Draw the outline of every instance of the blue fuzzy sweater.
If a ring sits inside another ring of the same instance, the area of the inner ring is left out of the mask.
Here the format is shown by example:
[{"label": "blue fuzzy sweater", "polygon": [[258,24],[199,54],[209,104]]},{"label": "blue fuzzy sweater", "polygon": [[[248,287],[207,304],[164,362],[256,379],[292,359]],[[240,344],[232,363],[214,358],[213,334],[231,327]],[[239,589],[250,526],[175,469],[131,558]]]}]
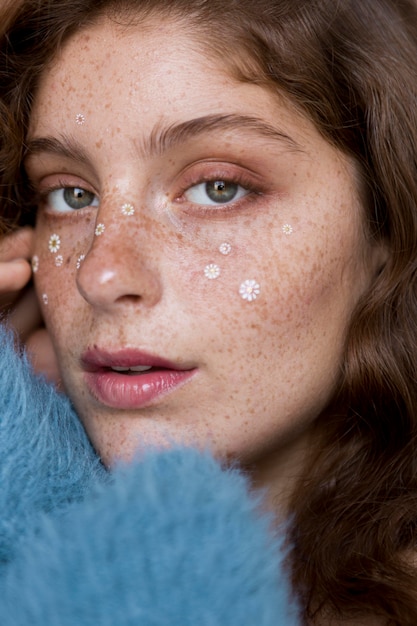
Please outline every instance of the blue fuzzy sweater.
[{"label": "blue fuzzy sweater", "polygon": [[15,353],[10,335],[0,329],[0,626],[294,626],[298,623],[296,607],[290,602],[288,585],[282,570],[281,541],[271,534],[270,519],[259,514],[259,501],[249,494],[246,480],[237,470],[223,470],[210,455],[186,449],[149,453],[138,462],[116,468],[110,475],[100,464],[68,400],[32,373],[25,357]]}]

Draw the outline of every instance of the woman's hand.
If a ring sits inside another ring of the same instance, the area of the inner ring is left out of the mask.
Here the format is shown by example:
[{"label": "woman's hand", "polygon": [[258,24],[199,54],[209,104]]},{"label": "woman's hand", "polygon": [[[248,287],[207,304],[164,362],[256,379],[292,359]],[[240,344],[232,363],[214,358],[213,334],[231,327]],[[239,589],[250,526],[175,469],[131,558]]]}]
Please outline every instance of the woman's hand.
[{"label": "woman's hand", "polygon": [[33,243],[33,229],[26,227],[0,239],[0,314],[7,316],[8,323],[15,328],[21,339],[25,343],[34,368],[39,373],[43,373],[47,379],[59,385],[59,376],[56,358],[50,338],[42,323],[41,313],[33,286],[29,284],[32,274],[30,260]]},{"label": "woman's hand", "polygon": [[0,241],[0,310],[6,309],[12,306],[18,299],[21,291],[29,281],[31,276],[31,269],[29,261],[31,252],[33,233],[32,229],[28,228],[24,228],[4,237]]}]

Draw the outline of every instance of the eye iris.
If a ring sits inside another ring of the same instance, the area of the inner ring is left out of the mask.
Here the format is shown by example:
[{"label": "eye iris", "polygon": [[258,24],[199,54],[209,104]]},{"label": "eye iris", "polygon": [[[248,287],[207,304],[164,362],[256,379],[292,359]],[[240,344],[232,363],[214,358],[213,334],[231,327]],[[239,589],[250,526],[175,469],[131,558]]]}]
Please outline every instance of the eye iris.
[{"label": "eye iris", "polygon": [[68,206],[74,209],[80,209],[91,205],[95,197],[93,193],[83,189],[74,187],[75,188],[64,188],[64,199]]},{"label": "eye iris", "polygon": [[205,188],[207,194],[212,201],[217,202],[223,203],[231,201],[237,193],[238,189],[238,185],[227,181],[217,180],[219,181],[207,182]]}]

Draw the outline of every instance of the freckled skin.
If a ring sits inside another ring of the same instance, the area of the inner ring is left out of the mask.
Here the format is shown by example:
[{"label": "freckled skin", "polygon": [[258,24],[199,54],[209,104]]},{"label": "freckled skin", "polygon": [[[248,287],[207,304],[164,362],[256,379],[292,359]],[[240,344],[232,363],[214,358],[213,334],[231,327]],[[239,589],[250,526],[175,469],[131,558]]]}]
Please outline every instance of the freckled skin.
[{"label": "freckled skin", "polygon": [[[47,205],[38,212],[36,252],[41,260],[36,277],[37,294],[48,293],[49,303],[43,311],[55,344],[64,383],[98,452],[108,465],[120,457],[129,458],[139,445],[162,444],[176,440],[211,446],[220,457],[237,459],[252,468],[260,483],[285,483],[302,461],[302,450],[308,440],[310,426],[325,409],[334,392],[347,324],[356,302],[377,271],[383,252],[366,242],[352,164],[321,137],[314,127],[287,103],[258,86],[235,82],[219,62],[202,55],[200,45],[175,24],[161,22],[153,29],[123,28],[104,22],[74,36],[44,77],[36,98],[29,137],[70,135],[76,138],[88,157],[88,164],[46,153],[28,160],[29,175],[39,189],[62,184],[84,188],[98,195],[101,206],[56,215]],[[101,405],[91,396],[85,384],[79,358],[92,345],[108,349],[135,348],[199,369],[188,383],[142,410],[118,410]],[[155,127],[168,126],[215,113],[256,116],[286,131],[301,149],[290,149],[279,141],[235,131],[210,131],[165,152],[150,155],[142,149]],[[225,206],[209,207],[204,213],[196,203],[184,199],[183,180],[199,167],[203,176],[217,162],[246,173],[260,184],[261,190],[243,197],[232,210]],[[239,297],[239,285],[248,278],[258,281],[261,295],[251,303]],[[47,244],[52,232],[60,235],[65,265],[57,269]],[[204,277],[204,267],[212,262],[220,266],[222,275],[211,281]],[[123,216],[120,209],[125,202],[135,206],[135,216]],[[230,242],[233,251],[225,257],[217,249],[222,242]],[[88,77],[88,95],[79,88],[78,76]],[[80,110],[86,117],[82,128],[73,121]],[[97,223],[106,225],[100,238],[93,234]],[[281,232],[284,223],[293,226],[291,236]],[[81,253],[86,255],[78,272],[75,264]]]}]

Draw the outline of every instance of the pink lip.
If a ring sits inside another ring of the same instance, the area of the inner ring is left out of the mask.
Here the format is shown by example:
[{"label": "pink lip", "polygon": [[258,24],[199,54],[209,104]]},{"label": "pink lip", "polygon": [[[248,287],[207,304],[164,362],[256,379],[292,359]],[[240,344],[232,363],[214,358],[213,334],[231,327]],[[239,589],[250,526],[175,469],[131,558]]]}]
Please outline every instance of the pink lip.
[{"label": "pink lip", "polygon": [[[162,358],[132,349],[126,349],[115,352],[109,352],[95,348],[86,351],[81,360],[82,366],[85,372],[84,379],[91,395],[99,402],[109,407],[123,409],[139,409],[155,403],[163,396],[177,389],[185,383],[197,372],[197,368],[179,365]],[[115,372],[110,368],[117,367],[134,367],[136,366],[152,366],[149,371],[127,374]]]}]

